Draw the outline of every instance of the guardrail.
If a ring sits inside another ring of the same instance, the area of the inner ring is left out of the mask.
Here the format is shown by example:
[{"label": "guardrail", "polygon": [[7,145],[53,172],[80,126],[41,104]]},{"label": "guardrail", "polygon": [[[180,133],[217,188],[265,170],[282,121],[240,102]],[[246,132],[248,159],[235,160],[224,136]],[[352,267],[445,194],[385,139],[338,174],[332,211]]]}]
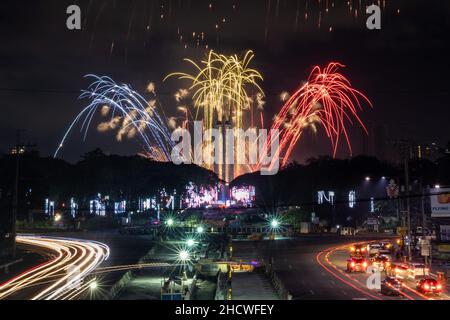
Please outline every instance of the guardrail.
[{"label": "guardrail", "polygon": [[9,272],[9,267],[17,263],[19,263],[23,261],[23,258],[22,258],[15,260],[5,264],[1,265],[0,266],[0,270],[2,270],[3,269],[5,274],[8,274]]},{"label": "guardrail", "polygon": [[266,266],[265,271],[266,276],[267,276],[276,292],[278,296],[281,300],[291,300],[292,296],[286,288],[281,280],[273,269],[273,266],[270,264]]},{"label": "guardrail", "polygon": [[195,295],[195,292],[197,288],[196,286],[197,280],[197,274],[195,274],[191,283],[188,287],[188,293],[184,296],[184,300],[191,300],[191,297]]},{"label": "guardrail", "polygon": [[214,296],[214,300],[219,300],[223,301],[226,300],[226,292],[228,288],[228,280],[224,273],[223,273],[220,271],[219,270],[217,276],[217,280],[216,291]]},{"label": "guardrail", "polygon": [[[114,284],[109,292],[105,298],[105,300],[113,300],[120,292],[133,278],[133,270],[128,270],[121,278],[121,279]],[[148,261],[156,252],[159,246],[158,244],[155,244],[144,256],[139,259],[138,264],[142,264]]]}]

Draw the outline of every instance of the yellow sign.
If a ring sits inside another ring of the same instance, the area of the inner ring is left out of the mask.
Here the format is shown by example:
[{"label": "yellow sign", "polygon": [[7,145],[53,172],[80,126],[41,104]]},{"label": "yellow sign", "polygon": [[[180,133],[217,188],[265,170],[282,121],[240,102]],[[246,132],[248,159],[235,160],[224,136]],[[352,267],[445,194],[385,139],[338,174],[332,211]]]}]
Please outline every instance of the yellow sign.
[{"label": "yellow sign", "polygon": [[450,245],[446,244],[442,244],[438,245],[438,251],[444,253],[449,253],[450,251]]},{"label": "yellow sign", "polygon": [[397,235],[402,236],[406,236],[407,234],[407,230],[409,230],[405,227],[397,227]]}]

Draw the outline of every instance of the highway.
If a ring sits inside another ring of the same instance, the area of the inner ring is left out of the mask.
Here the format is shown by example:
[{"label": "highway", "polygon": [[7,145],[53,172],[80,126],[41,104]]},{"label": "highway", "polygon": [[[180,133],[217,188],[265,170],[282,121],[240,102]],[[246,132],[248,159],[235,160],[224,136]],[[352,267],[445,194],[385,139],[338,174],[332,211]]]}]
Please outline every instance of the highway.
[{"label": "highway", "polygon": [[[377,290],[368,288],[367,282],[371,274],[363,273],[352,273],[350,274],[346,272],[346,261],[349,257],[349,245],[338,246],[329,248],[319,253],[316,258],[318,264],[331,275],[341,282],[346,284],[367,297],[367,299],[384,300],[401,300],[405,299],[410,300],[450,300],[449,292],[444,292],[440,295],[425,295],[417,291],[415,280],[407,277],[403,279],[404,283],[404,290],[402,295],[395,297],[383,295]],[[381,272],[381,280],[383,280],[385,276],[385,272]]]},{"label": "highway", "polygon": [[110,250],[108,246],[100,242],[66,238],[57,238],[44,236],[26,235],[21,235],[17,237],[17,242],[21,245],[31,249],[41,251],[50,256],[49,260],[20,274],[0,285],[0,299],[29,300],[67,300],[79,298],[95,284],[95,277],[89,277],[92,272],[108,258]]},{"label": "highway", "polygon": [[[273,241],[233,241],[234,258],[243,260],[260,259],[267,263],[272,256],[274,268],[278,276],[294,299],[299,300],[409,300],[440,299],[450,299],[448,292],[439,296],[425,296],[415,290],[415,283],[411,280],[406,280],[405,294],[401,297],[382,296],[377,290],[369,289],[366,284],[370,274],[349,274],[345,271],[346,267],[346,261],[349,257],[348,247],[355,242],[364,242],[378,239],[373,237],[354,237],[350,238],[331,235],[306,235],[295,239],[285,239]],[[384,275],[382,272],[382,280]]]},{"label": "highway", "polygon": [[[405,279],[405,290],[401,296],[385,296],[375,289],[368,289],[367,281],[371,274],[367,273],[346,273],[346,262],[349,257],[349,247],[356,243],[380,240],[373,237],[341,237],[333,235],[307,235],[298,238],[262,241],[233,241],[234,260],[247,260],[256,259],[266,262],[273,261],[274,269],[293,299],[302,300],[450,300],[448,290],[439,296],[424,295],[417,292],[414,279]],[[20,245],[49,258],[46,262],[25,271],[0,285],[0,299],[25,300],[59,300],[84,299],[97,284],[98,280],[105,274],[118,273],[130,270],[162,268],[174,266],[165,262],[155,262],[132,264],[117,264],[102,266],[111,253],[109,247],[101,242],[69,238],[28,235],[20,235],[16,238]]]}]

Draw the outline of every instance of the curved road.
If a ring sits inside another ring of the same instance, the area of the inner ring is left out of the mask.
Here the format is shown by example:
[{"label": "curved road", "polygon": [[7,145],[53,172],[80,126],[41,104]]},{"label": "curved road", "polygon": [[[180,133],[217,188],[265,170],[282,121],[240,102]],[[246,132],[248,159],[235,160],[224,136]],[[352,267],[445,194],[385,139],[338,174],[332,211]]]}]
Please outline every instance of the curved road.
[{"label": "curved road", "polygon": [[377,291],[369,289],[366,284],[369,274],[349,274],[345,272],[347,260],[349,256],[348,248],[352,243],[361,242],[379,241],[386,237],[369,236],[347,237],[328,235],[307,235],[292,239],[285,239],[273,241],[233,241],[233,251],[235,259],[245,261],[253,259],[263,259],[267,262],[272,257],[274,268],[278,277],[295,300],[373,300],[410,299],[414,300],[433,299],[450,299],[448,292],[438,297],[424,296],[416,291],[414,281],[406,281],[407,286],[404,297],[390,297],[382,295]]},{"label": "curved road", "polygon": [[[350,274],[346,272],[346,261],[349,256],[349,245],[340,246],[332,247],[318,253],[316,257],[316,260],[319,265],[331,275],[339,281],[347,285],[363,295],[368,299],[373,300],[397,300],[401,299],[414,300],[449,300],[450,296],[445,292],[438,296],[434,295],[425,295],[417,291],[415,281],[412,279],[405,279],[404,281],[405,287],[402,296],[395,297],[383,295],[377,290],[369,289],[367,285],[367,281],[371,274],[361,273],[354,273]],[[381,280],[384,280],[385,273],[381,272]]]},{"label": "curved road", "polygon": [[43,251],[51,256],[50,260],[40,265],[34,267],[20,274],[6,282],[0,285],[0,299],[56,300],[75,299],[87,291],[95,280],[94,277],[87,281],[87,277],[103,262],[109,257],[109,246],[98,242],[67,238],[54,238],[45,236],[21,235],[16,238],[18,243],[24,246]]}]

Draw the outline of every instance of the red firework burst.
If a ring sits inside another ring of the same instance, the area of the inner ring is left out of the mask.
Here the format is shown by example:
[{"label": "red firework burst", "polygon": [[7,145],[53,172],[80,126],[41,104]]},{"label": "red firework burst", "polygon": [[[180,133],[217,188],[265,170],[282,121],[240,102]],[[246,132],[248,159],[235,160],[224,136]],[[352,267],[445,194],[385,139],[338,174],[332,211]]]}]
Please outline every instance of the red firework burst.
[{"label": "red firework burst", "polygon": [[[305,128],[319,125],[323,127],[331,143],[334,157],[336,155],[341,136],[344,137],[351,155],[352,149],[346,126],[348,122],[352,125],[356,120],[367,133],[366,127],[358,115],[358,111],[362,109],[361,101],[365,101],[372,107],[371,102],[363,93],[353,88],[350,82],[345,76],[338,72],[338,69],[345,66],[336,62],[331,62],[323,70],[318,66],[314,67],[306,83],[301,86],[289,99],[275,118],[271,129],[278,129],[280,142],[277,150],[272,150],[275,157],[282,157],[282,165],[286,164],[294,147],[300,138]],[[264,154],[269,150],[271,142],[269,138],[266,144]],[[261,163],[257,164],[257,169],[261,169]]]}]

